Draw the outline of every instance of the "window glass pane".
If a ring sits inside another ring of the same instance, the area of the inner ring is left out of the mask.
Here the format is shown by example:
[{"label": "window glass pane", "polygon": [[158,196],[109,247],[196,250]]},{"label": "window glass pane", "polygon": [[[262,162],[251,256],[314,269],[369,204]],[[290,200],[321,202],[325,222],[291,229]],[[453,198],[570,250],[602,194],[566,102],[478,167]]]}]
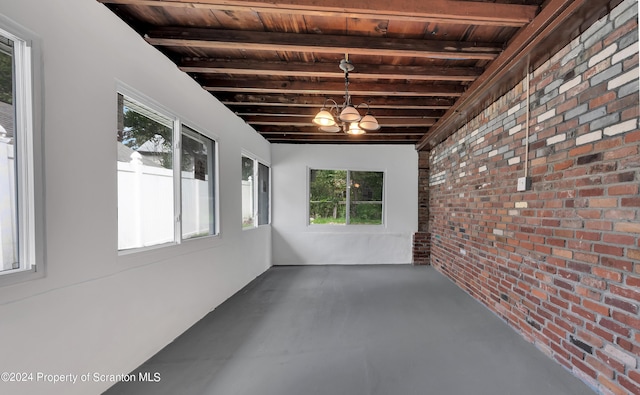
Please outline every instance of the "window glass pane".
[{"label": "window glass pane", "polygon": [[254,190],[254,181],[255,175],[254,160],[243,156],[242,159],[242,222],[243,228],[253,227],[255,226],[254,213],[255,209]]},{"label": "window glass pane", "polygon": [[20,269],[18,247],[18,212],[17,193],[18,189],[17,170],[17,152],[16,148],[17,140],[15,110],[14,86],[16,76],[14,62],[14,42],[0,34],[0,272],[16,269]]},{"label": "window glass pane", "polygon": [[182,164],[181,168],[182,210],[182,235],[184,239],[211,235],[215,234],[214,222],[214,193],[213,148],[214,142],[210,139],[184,126],[182,126]]},{"label": "window glass pane", "polygon": [[269,167],[259,162],[258,169],[258,225],[264,225],[269,223],[269,181]]},{"label": "window glass pane", "polygon": [[172,140],[172,120],[120,94],[118,94],[118,132],[117,136],[118,178],[118,246],[120,250],[150,246],[174,241],[174,194]]},{"label": "window glass pane", "polygon": [[383,194],[383,172],[362,172],[354,171],[350,173],[350,209],[349,224],[382,224]]},{"label": "window glass pane", "polygon": [[310,199],[309,206],[310,224],[346,224],[346,186],[347,172],[343,170],[318,170],[312,169],[310,172]]}]

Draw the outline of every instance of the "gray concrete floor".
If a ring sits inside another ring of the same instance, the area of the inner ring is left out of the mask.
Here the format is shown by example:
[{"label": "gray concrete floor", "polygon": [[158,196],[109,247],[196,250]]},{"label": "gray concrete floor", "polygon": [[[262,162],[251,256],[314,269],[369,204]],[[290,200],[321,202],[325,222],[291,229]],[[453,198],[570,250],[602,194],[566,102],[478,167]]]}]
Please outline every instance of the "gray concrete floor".
[{"label": "gray concrete floor", "polygon": [[200,321],[160,352],[138,368],[137,372],[160,373],[159,383],[120,383],[111,388],[106,394],[229,395],[375,395],[467,395],[534,395],[590,394],[592,390],[520,337],[502,321],[432,268],[394,265],[390,266],[345,266],[273,267]]}]

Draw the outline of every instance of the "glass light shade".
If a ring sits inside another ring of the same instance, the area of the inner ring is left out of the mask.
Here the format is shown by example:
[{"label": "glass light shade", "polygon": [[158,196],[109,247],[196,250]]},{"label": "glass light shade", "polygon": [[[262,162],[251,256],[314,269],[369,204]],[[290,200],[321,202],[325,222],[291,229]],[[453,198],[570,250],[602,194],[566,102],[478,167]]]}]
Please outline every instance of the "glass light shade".
[{"label": "glass light shade", "polygon": [[359,123],[359,126],[363,129],[370,131],[377,130],[381,127],[376,119],[376,118],[371,115],[368,114],[363,117]]},{"label": "glass light shade", "polygon": [[329,111],[325,110],[321,110],[315,117],[313,120],[313,123],[322,127],[327,126],[332,126],[337,125],[333,116]]},{"label": "glass light shade", "polygon": [[357,135],[363,134],[366,132],[358,126],[358,123],[354,123],[356,122],[352,123],[351,123],[347,131],[348,134]]},{"label": "glass light shade", "polygon": [[334,125],[328,126],[323,126],[319,127],[320,130],[326,132],[335,133],[340,131],[341,129],[338,125],[334,123]]},{"label": "glass light shade", "polygon": [[344,108],[340,114],[339,119],[344,122],[356,122],[360,120],[361,116],[357,110],[353,106],[349,105]]}]

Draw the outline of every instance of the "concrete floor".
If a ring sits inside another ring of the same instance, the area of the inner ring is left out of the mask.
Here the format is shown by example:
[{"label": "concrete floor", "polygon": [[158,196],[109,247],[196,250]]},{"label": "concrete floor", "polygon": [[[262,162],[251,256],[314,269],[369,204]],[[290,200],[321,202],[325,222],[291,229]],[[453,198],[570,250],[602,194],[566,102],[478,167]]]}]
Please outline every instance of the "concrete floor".
[{"label": "concrete floor", "polygon": [[273,267],[199,322],[139,368],[136,372],[160,373],[161,381],[157,383],[118,383],[106,394],[229,395],[375,395],[467,395],[590,394],[592,390],[520,337],[502,321],[432,268],[394,265],[390,266],[343,266]]}]

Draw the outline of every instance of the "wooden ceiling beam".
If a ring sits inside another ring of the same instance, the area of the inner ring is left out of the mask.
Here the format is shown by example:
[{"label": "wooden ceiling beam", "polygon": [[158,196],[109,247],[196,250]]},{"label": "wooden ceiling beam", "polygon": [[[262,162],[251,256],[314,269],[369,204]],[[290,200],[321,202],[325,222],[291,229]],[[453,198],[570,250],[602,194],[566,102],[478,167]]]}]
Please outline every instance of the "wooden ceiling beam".
[{"label": "wooden ceiling beam", "polygon": [[268,139],[269,142],[276,144],[317,144],[315,145],[324,144],[330,145],[333,144],[339,144],[343,145],[350,144],[356,145],[361,144],[373,145],[376,144],[386,145],[405,144],[415,144],[415,139],[406,140],[402,141],[388,140],[390,141],[382,140],[377,141],[375,140],[366,140],[336,141],[329,140],[323,141],[316,141],[307,139],[293,140],[279,139],[273,138],[275,139]]},{"label": "wooden ceiling beam", "polygon": [[[292,107],[309,107],[318,108],[322,107],[328,97],[320,95],[314,96],[302,96],[283,94],[275,94],[271,95],[263,94],[251,94],[220,92],[215,92],[215,95],[221,102],[232,110],[237,106],[244,106],[279,107],[283,106]],[[371,109],[395,109],[400,108],[407,109],[430,110],[447,110],[453,105],[455,98],[415,97],[382,97],[365,100]]]},{"label": "wooden ceiling beam", "polygon": [[[280,126],[270,125],[261,125],[255,129],[261,133],[317,133],[319,132],[332,135],[336,133],[321,132],[316,125],[312,126],[296,127],[289,125]],[[376,131],[368,132],[373,133],[412,134],[424,134],[428,127],[417,126],[411,127],[398,127],[390,126]]]},{"label": "wooden ceiling beam", "polygon": [[[268,116],[252,115],[250,116],[244,116],[242,120],[251,125],[261,125],[276,126],[280,125],[285,126],[315,126],[312,122],[313,117],[302,118],[304,117],[290,117],[280,116],[276,117]],[[376,118],[381,126],[382,127],[414,127],[431,126],[436,123],[436,118],[416,118],[396,117],[394,118]]]},{"label": "wooden ceiling beam", "polygon": [[[344,78],[344,72],[340,70],[337,63],[270,62],[265,62],[246,60],[227,60],[207,59],[205,60],[183,60],[179,65],[180,70],[190,73],[222,74],[262,76]],[[472,67],[401,66],[389,65],[357,64],[355,71],[350,73],[349,77],[353,80],[360,79],[394,79],[428,81],[473,81],[482,74],[483,69]]]},{"label": "wooden ceiling beam", "polygon": [[193,47],[215,49],[263,51],[288,51],[310,53],[324,53],[378,56],[387,56],[429,58],[449,60],[494,60],[503,49],[494,43],[486,43],[408,39],[378,37],[268,32],[262,32],[197,28],[166,27],[149,30],[145,36],[146,41],[155,46]]},{"label": "wooden ceiling beam", "polygon": [[522,27],[533,20],[539,7],[525,5],[461,1],[443,0],[415,1],[363,0],[352,0],[347,3],[341,0],[324,0],[320,2],[313,0],[152,0],[97,0],[101,3],[166,7],[183,7],[215,10],[321,16],[326,17],[340,17],[362,19],[381,19],[419,22],[482,25]]},{"label": "wooden ceiling beam", "polygon": [[[343,97],[345,92],[344,83],[336,82],[323,82],[322,84],[315,82],[292,81],[244,80],[206,80],[200,82],[204,89],[213,92],[265,93],[302,94],[313,94],[329,96]],[[349,84],[353,87],[349,90],[350,96],[377,96],[434,97],[460,97],[464,91],[463,87],[456,85],[397,84],[375,83]]]},{"label": "wooden ceiling beam", "polygon": [[418,138],[412,135],[383,136],[372,133],[368,133],[360,135],[350,135],[342,133],[335,133],[331,134],[327,133],[326,135],[294,135],[286,134],[282,136],[264,136],[272,143],[289,143],[296,144],[300,143],[329,144],[369,144],[373,143],[388,144],[415,144]]},{"label": "wooden ceiling beam", "polygon": [[[317,126],[305,126],[301,127],[285,126],[263,125],[257,128],[258,132],[264,135],[294,134],[313,134],[332,135],[341,134],[340,132],[336,133],[332,133],[320,131]],[[377,131],[367,132],[371,134],[395,136],[400,135],[410,135],[420,137],[425,133],[425,127],[414,127],[410,128],[404,127],[387,127]]]},{"label": "wooden ceiling beam", "polygon": [[[320,109],[320,106],[314,107],[289,107],[285,106],[277,107],[263,107],[241,106],[232,109],[236,115],[241,117],[253,115],[274,116],[287,116],[314,117]],[[371,113],[377,118],[386,117],[400,117],[423,118],[438,118],[445,114],[443,110],[407,109],[402,108],[392,109],[370,109]]]},{"label": "wooden ceiling beam", "polygon": [[[302,136],[314,136],[335,137],[335,133],[330,133],[324,132],[318,131],[320,132],[268,132],[270,133],[260,132],[265,138],[272,138],[280,136],[286,136],[298,138]],[[385,133],[375,132],[375,136],[391,139],[401,137],[399,138],[403,138],[410,137],[414,139],[419,139],[421,135],[421,132],[409,133]],[[373,134],[373,132],[369,133],[364,134]]]}]

